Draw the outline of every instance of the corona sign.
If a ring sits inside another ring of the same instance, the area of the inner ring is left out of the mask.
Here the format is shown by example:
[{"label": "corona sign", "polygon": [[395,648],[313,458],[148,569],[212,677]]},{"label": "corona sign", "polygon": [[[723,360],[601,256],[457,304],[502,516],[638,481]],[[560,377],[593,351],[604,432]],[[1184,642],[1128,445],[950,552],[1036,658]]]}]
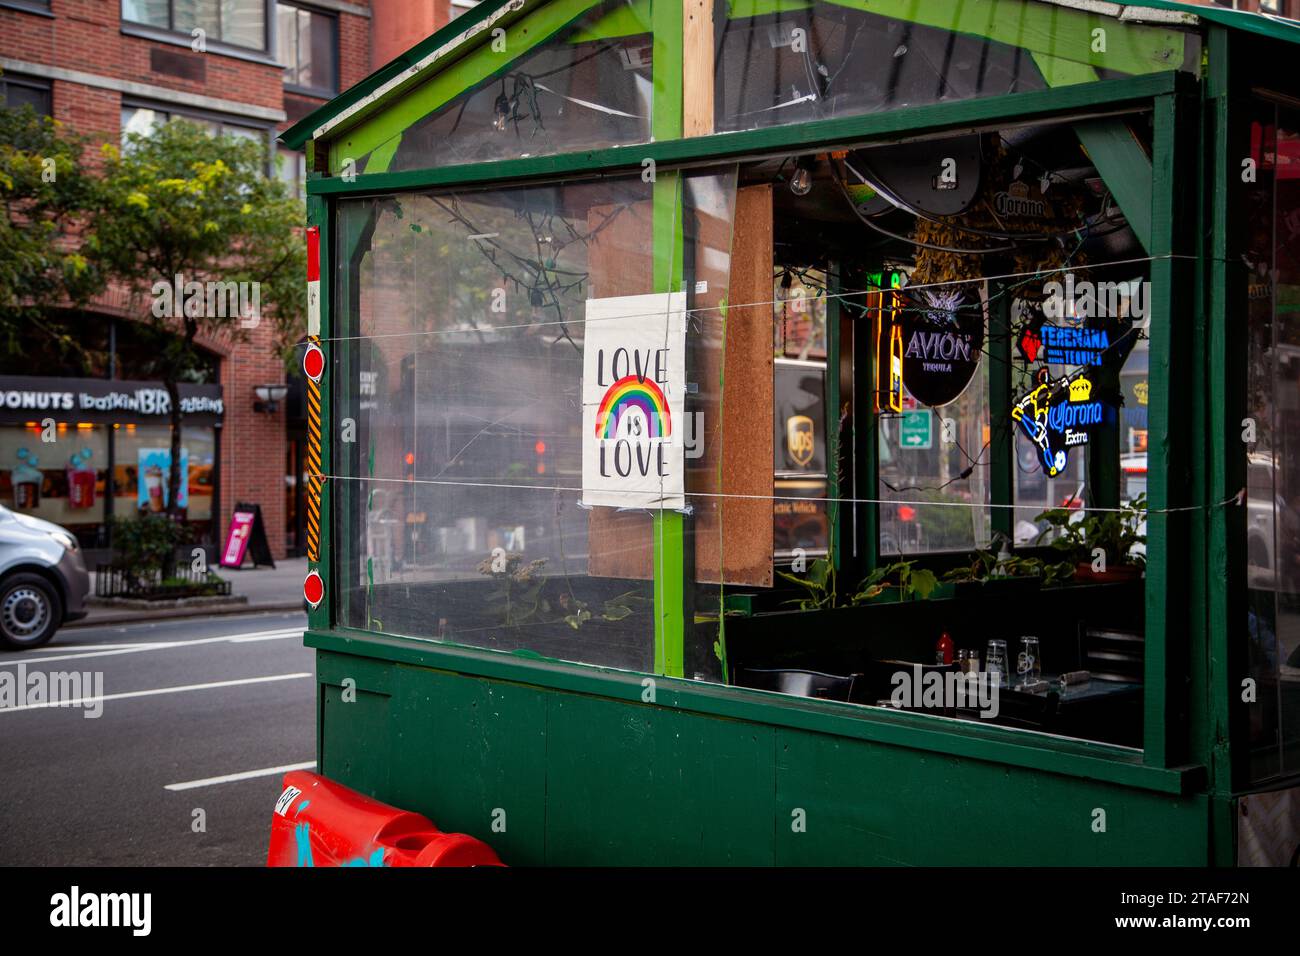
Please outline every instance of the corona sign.
[{"label": "corona sign", "polygon": [[1085,376],[1065,377],[1054,380],[1044,368],[1036,375],[1037,386],[1014,405],[1011,416],[1028,438],[1037,446],[1043,470],[1050,478],[1063,472],[1068,464],[1068,453],[1070,448],[1088,444],[1092,428],[1105,424],[1108,416],[1105,404],[1094,397],[1092,381]]}]

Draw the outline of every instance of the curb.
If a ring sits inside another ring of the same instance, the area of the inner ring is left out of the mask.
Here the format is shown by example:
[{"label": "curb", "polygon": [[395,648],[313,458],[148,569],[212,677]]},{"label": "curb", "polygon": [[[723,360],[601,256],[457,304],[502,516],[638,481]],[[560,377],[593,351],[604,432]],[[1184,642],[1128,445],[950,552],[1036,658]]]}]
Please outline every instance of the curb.
[{"label": "curb", "polygon": [[112,626],[147,622],[160,620],[262,613],[266,612],[299,611],[303,609],[303,601],[256,605],[242,604],[227,606],[204,606],[133,611],[128,609],[109,615],[99,615],[92,611],[90,615],[79,620],[65,623],[63,629]]}]

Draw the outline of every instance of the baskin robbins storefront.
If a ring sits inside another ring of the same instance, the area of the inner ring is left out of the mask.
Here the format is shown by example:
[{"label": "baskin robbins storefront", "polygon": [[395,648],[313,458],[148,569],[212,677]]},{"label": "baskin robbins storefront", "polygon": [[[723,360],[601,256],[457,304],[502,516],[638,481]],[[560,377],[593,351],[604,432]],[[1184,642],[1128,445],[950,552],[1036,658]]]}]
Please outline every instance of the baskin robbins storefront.
[{"label": "baskin robbins storefront", "polygon": [[[162,383],[100,379],[0,376],[0,504],[57,523],[75,534],[85,549],[104,549],[110,545],[107,527],[110,516],[126,517],[138,513],[159,513],[167,509],[167,476],[170,466],[170,397]],[[184,518],[200,542],[212,538],[219,491],[219,436],[225,407],[220,385],[179,385],[183,416],[180,503]]]}]

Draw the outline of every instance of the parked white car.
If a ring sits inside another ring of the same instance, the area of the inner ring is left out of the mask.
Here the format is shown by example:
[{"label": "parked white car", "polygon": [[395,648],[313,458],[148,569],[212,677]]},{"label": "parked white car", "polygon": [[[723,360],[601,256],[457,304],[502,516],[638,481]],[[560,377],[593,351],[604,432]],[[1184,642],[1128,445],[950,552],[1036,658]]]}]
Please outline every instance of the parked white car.
[{"label": "parked white car", "polygon": [[14,512],[0,504],[0,647],[17,650],[39,647],[49,642],[65,622],[85,617],[90,580],[78,542],[74,535],[58,525],[32,516]]}]

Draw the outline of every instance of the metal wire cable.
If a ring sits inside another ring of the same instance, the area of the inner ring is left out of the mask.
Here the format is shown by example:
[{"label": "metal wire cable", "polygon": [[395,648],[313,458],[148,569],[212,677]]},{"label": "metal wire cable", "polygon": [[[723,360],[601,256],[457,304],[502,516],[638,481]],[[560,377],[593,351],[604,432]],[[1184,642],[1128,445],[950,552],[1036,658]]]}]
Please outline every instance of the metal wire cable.
[{"label": "metal wire cable", "polygon": [[[1090,270],[1168,260],[1197,260],[1198,256],[1188,254],[1167,253],[1159,255],[1060,267],[1044,271],[1009,273],[910,285],[901,290],[906,292],[983,282],[1023,278],[1047,277],[1083,268]],[[422,336],[462,335],[476,331],[491,332],[541,328],[556,325],[576,325],[594,321],[576,317],[562,322],[534,322],[482,327],[478,329],[440,329],[322,337],[321,342],[359,341]],[[724,309],[752,308],[779,304],[786,300],[772,299],[704,307],[687,308],[681,311],[687,316],[717,313]],[[827,299],[845,300],[879,293],[888,289],[869,288],[824,294]],[[622,315],[607,321],[622,321],[635,318],[663,318],[662,310],[640,314]],[[867,312],[872,311],[867,307],[852,303],[854,307]]]},{"label": "metal wire cable", "polygon": [[[766,501],[797,501],[833,504],[901,505],[966,508],[971,509],[1024,509],[1038,506],[1030,503],[984,503],[876,498],[840,497],[807,497],[799,495],[768,495],[732,494],[717,492],[699,492],[687,490],[684,494],[687,499],[696,498]],[[551,493],[568,492],[582,495],[582,487],[555,485],[533,485],[503,482],[476,482],[410,478],[388,478],[376,476],[308,475],[309,478],[340,481],[379,482],[400,484],[511,490],[527,490]],[[1139,511],[1142,515],[1183,513],[1244,504],[1245,488],[1221,501],[1206,505],[1190,505],[1159,508],[1144,508]],[[1133,509],[1121,507],[1085,507],[1082,511],[1094,513],[1132,513]],[[601,494],[616,494],[643,495],[643,491],[602,489]],[[658,510],[640,507],[633,510],[653,511]]]}]

